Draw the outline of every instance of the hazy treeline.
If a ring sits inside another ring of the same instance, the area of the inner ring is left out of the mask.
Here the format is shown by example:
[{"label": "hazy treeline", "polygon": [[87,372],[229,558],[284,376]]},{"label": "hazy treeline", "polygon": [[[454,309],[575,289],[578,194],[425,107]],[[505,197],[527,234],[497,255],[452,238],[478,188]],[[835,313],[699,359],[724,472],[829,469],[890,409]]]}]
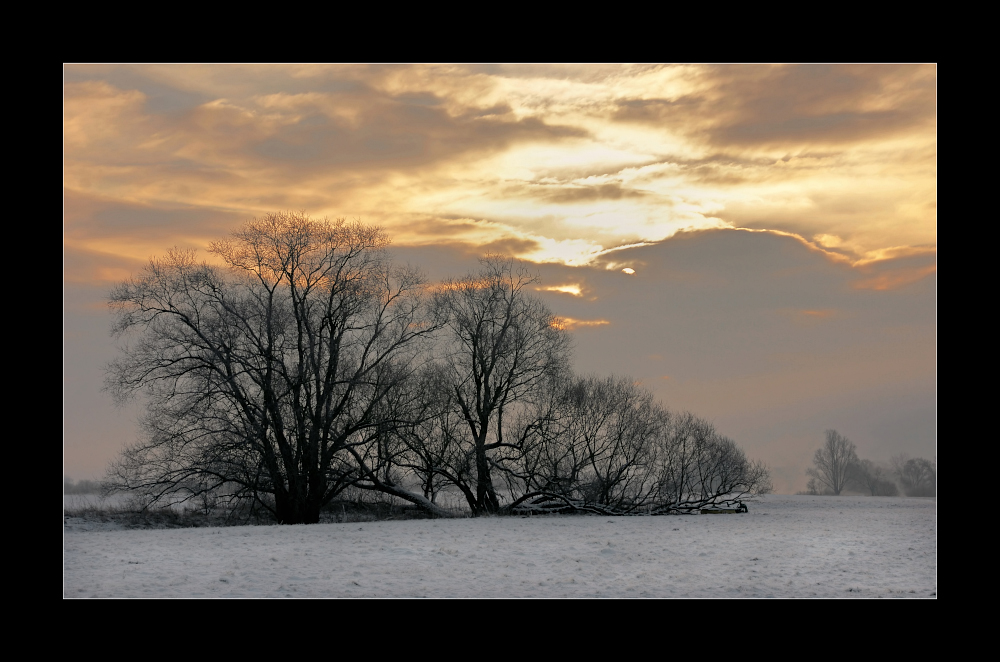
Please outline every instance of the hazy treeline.
[{"label": "hazy treeline", "polygon": [[84,479],[76,481],[68,477],[64,476],[64,494],[68,495],[89,494],[100,494],[102,490],[102,483],[98,481]]},{"label": "hazy treeline", "polygon": [[121,353],[107,369],[107,387],[120,402],[138,395],[148,404],[141,438],[127,447],[108,470],[108,489],[142,493],[150,503],[201,499],[208,494],[283,523],[317,522],[321,511],[348,490],[365,490],[401,499],[439,516],[454,514],[440,503],[442,494],[461,499],[473,515],[518,511],[578,510],[619,514],[688,512],[770,491],[768,471],[705,421],[685,412],[670,412],[628,377],[580,377],[571,372],[571,340],[560,320],[530,293],[536,279],[519,262],[500,256],[487,256],[476,273],[430,285],[415,270],[392,263],[386,250],[389,240],[378,228],[341,220],[316,222],[300,214],[271,214],[250,222],[210,249],[223,267],[197,261],[191,252],[173,250],[115,289],[110,296]]},{"label": "hazy treeline", "polygon": [[855,444],[834,430],[827,430],[825,444],[816,451],[812,466],[805,472],[810,476],[805,494],[818,494],[838,495],[845,491],[855,491],[877,496],[903,496],[918,497],[936,496],[936,463],[921,457],[912,458],[905,453],[892,457],[888,463],[878,463],[858,457]]}]

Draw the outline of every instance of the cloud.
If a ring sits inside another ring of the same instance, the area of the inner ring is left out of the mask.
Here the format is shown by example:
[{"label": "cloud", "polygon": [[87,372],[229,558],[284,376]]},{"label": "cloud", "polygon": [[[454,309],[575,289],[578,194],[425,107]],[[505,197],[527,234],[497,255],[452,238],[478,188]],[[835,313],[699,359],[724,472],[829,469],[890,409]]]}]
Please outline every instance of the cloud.
[{"label": "cloud", "polygon": [[553,323],[555,327],[562,330],[573,331],[585,327],[592,327],[609,325],[610,321],[602,319],[590,320],[582,320],[566,317],[557,317]]},{"label": "cloud", "polygon": [[[174,246],[199,249],[206,249],[210,241],[227,235],[248,219],[246,215],[217,210],[177,206],[169,208],[126,202],[113,198],[94,195],[69,189],[64,191],[64,251],[68,252],[64,264],[64,277],[68,280],[80,282],[95,278],[103,280],[101,273],[117,273],[124,264],[142,263]],[[74,256],[92,256],[82,263]],[[101,260],[105,263],[103,272],[100,266]]]},{"label": "cloud", "polygon": [[721,65],[699,70],[700,84],[689,93],[672,99],[642,98],[623,99],[618,102],[615,118],[624,121],[654,124],[692,135],[700,135],[711,144],[725,148],[757,146],[800,148],[807,145],[839,145],[878,138],[883,139],[934,124],[936,109],[936,68],[932,65],[784,65]]},{"label": "cloud", "polygon": [[649,193],[639,190],[623,188],[620,183],[609,183],[590,186],[547,186],[533,187],[528,191],[529,195],[545,202],[556,204],[569,204],[599,200],[620,200],[624,198],[645,198]]},{"label": "cloud", "polygon": [[567,284],[563,285],[552,285],[541,287],[536,287],[535,291],[544,291],[559,292],[569,294],[573,296],[583,296],[583,291],[579,284]]},{"label": "cloud", "polygon": [[532,239],[518,238],[503,238],[478,246],[474,247],[474,252],[478,254],[498,254],[518,256],[533,252],[538,251],[540,247],[538,241]]},{"label": "cloud", "polygon": [[798,313],[810,318],[817,319],[822,319],[830,317],[836,314],[836,311],[832,310],[802,310]]},{"label": "cloud", "polygon": [[[890,246],[935,242],[935,138],[933,96],[936,73],[933,67],[771,66],[356,65],[322,66],[292,65],[70,65],[66,67],[65,182],[69,189],[151,206],[198,207],[256,215],[278,209],[305,209],[314,215],[360,217],[392,229],[400,241],[421,241],[407,226],[408,218],[478,218],[477,243],[515,239],[539,245],[532,258],[578,262],[615,245],[663,240],[679,230],[736,226],[840,237],[837,250],[857,257]],[[455,241],[467,240],[462,226],[448,222],[423,234],[444,237],[442,229],[455,230]]]},{"label": "cloud", "polygon": [[900,267],[884,270],[876,275],[855,281],[852,285],[855,289],[888,290],[901,288],[921,281],[927,277],[936,273],[936,264],[915,267]]},{"label": "cloud", "polygon": [[[106,81],[83,80],[66,84],[67,183],[73,188],[95,190],[149,202],[160,199],[223,203],[255,212],[285,204],[286,193],[275,188],[308,184],[342,190],[346,182],[361,183],[373,171],[382,180],[391,172],[451,162],[462,154],[493,153],[521,141],[546,142],[587,135],[583,128],[551,125],[539,117],[516,117],[502,104],[453,116],[432,91],[410,92],[394,95],[357,81],[345,88],[305,92],[272,91],[263,95],[224,86],[238,96],[204,99],[204,91],[188,96],[205,100],[166,115],[148,112],[149,95],[137,89],[123,90]],[[167,82],[148,83],[136,70],[110,77],[148,90],[155,87],[166,95]],[[333,200],[297,192],[300,206],[327,206]],[[293,90],[295,81],[285,80]],[[72,70],[80,79],[81,69]]]},{"label": "cloud", "polygon": [[[143,261],[97,251],[71,247],[64,247],[63,259],[64,282],[93,285],[100,285],[106,288],[123,281],[137,273],[143,265]],[[90,302],[83,305],[97,305],[103,309],[104,302]],[[76,305],[71,301],[66,300],[65,305]]]},{"label": "cloud", "polygon": [[[803,448],[800,476],[825,428],[855,426],[875,456],[887,456],[911,443],[927,452],[933,449],[934,432],[911,423],[879,424],[865,397],[887,402],[897,397],[901,407],[935,406],[935,283],[927,276],[902,288],[875,290],[854,287],[870,268],[833,260],[796,237],[766,232],[723,230],[682,233],[658,244],[619,250],[614,258],[643,266],[630,278],[597,264],[575,267],[548,265],[542,271],[543,283],[579,282],[588,297],[570,297],[543,291],[539,293],[557,315],[574,319],[604,319],[613,324],[590,328],[576,339],[576,369],[585,372],[629,374],[654,388],[672,409],[688,409],[714,420],[719,428],[771,464],[796,466],[794,443]],[[886,260],[877,265],[888,273],[917,266],[914,256]],[[790,441],[772,446],[772,440],[784,437]]]},{"label": "cloud", "polygon": [[864,258],[852,262],[856,276],[851,285],[853,289],[888,290],[903,288],[922,282],[937,273],[936,246],[930,245],[921,246],[898,246],[868,252]]}]

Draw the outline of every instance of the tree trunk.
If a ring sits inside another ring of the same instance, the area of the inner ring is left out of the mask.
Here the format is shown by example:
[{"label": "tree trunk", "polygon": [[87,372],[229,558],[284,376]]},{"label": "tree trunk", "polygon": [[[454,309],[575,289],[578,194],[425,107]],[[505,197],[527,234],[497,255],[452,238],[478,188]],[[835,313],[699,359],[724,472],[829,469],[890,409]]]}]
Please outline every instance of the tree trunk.
[{"label": "tree trunk", "polygon": [[477,440],[476,447],[477,473],[477,486],[476,503],[473,512],[474,517],[484,514],[493,514],[499,512],[499,503],[492,482],[490,467],[485,448],[485,438]]},{"label": "tree trunk", "polygon": [[313,494],[308,493],[304,494],[299,490],[290,490],[276,489],[274,494],[275,498],[275,515],[279,524],[311,524],[319,522],[320,506],[318,498]]},{"label": "tree trunk", "polygon": [[438,517],[447,518],[453,517],[452,513],[422,496],[394,486],[382,484],[377,489],[385,493],[400,497],[420,507],[427,512]]}]

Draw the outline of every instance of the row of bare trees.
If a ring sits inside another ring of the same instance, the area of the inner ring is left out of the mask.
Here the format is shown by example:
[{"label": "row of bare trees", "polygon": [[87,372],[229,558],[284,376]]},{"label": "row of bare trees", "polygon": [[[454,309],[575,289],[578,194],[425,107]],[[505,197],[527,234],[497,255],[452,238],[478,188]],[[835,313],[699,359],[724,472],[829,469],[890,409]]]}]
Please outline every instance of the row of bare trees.
[{"label": "row of bare trees", "polygon": [[[761,463],[750,461],[734,441],[717,433],[711,424],[688,413],[673,413],[654,400],[652,394],[627,378],[574,377],[566,372],[550,376],[531,397],[506,408],[507,421],[498,424],[493,440],[479,446],[466,420],[460,398],[449,398],[447,389],[436,391],[444,396],[439,414],[399,435],[398,454],[392,462],[420,477],[424,496],[433,501],[440,490],[454,489],[462,493],[472,513],[511,512],[589,511],[604,514],[658,514],[691,512],[710,505],[719,505],[771,490],[768,471]],[[489,473],[484,481],[477,467],[482,445]]]},{"label": "row of bare trees", "polygon": [[431,287],[413,270],[393,265],[386,250],[389,240],[379,229],[357,223],[312,221],[303,214],[279,213],[255,219],[210,249],[222,266],[198,262],[192,252],[172,251],[111,292],[121,356],[108,366],[106,386],[120,403],[141,394],[148,405],[141,438],[127,447],[108,471],[110,489],[137,491],[153,502],[190,499],[211,491],[287,523],[317,522],[321,509],[350,487],[391,494],[439,515],[450,514],[437,499],[443,491],[461,495],[474,515],[515,510],[572,509],[621,514],[685,512],[769,491],[768,471],[694,415],[669,412],[629,379],[574,378],[569,367],[570,339],[553,315],[527,289],[535,281],[520,264],[498,256],[486,257],[479,272]]},{"label": "row of bare trees", "polygon": [[936,464],[924,458],[912,458],[905,454],[894,456],[888,465],[858,458],[856,445],[835,430],[827,430],[825,443],[814,455],[813,466],[805,470],[808,476],[807,493],[840,495],[844,490],[854,490],[869,493],[873,496],[897,496],[901,492],[907,496],[936,496]]}]

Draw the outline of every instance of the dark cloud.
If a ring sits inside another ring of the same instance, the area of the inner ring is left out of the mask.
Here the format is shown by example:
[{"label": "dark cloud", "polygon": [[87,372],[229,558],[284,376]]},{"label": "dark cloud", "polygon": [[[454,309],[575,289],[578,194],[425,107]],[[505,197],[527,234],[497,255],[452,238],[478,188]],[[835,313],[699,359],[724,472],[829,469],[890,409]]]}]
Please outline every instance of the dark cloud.
[{"label": "dark cloud", "polygon": [[626,75],[635,76],[647,72],[663,69],[666,65],[656,64],[636,64],[624,66],[617,64],[587,63],[518,63],[514,64],[505,64],[492,69],[481,65],[471,65],[468,70],[473,73],[496,73],[511,78],[545,78],[557,80],[570,80],[588,83],[599,83]]},{"label": "dark cloud", "polygon": [[441,105],[442,99],[435,94],[428,92],[421,92],[419,93],[408,93],[394,96],[393,98],[400,103],[409,106],[436,106]]},{"label": "dark cloud", "polygon": [[545,202],[559,204],[569,204],[581,202],[589,202],[601,200],[619,200],[625,198],[640,198],[647,197],[650,193],[640,190],[623,188],[620,183],[608,183],[590,186],[583,185],[565,186],[552,185],[535,186],[525,189],[530,196]]},{"label": "dark cloud", "polygon": [[424,274],[429,283],[438,283],[450,278],[457,278],[474,271],[479,265],[478,259],[481,255],[467,250],[467,246],[452,244],[439,244],[420,246],[393,246],[390,251],[397,262],[418,266]]},{"label": "dark cloud", "polygon": [[914,247],[906,249],[899,256],[860,264],[857,270],[859,275],[851,285],[856,289],[891,290],[912,289],[920,290],[926,282],[936,282],[937,257],[935,247]]},{"label": "dark cloud", "polygon": [[405,227],[407,231],[424,238],[432,238],[443,243],[447,243],[456,239],[460,241],[463,236],[482,230],[481,224],[474,220],[466,218],[442,216],[426,216],[413,214],[408,216],[394,216],[392,220],[397,227]]},{"label": "dark cloud", "polygon": [[756,121],[747,121],[713,132],[715,139],[720,142],[740,144],[796,142],[800,143],[819,142],[847,142],[868,138],[874,135],[884,136],[888,133],[908,128],[915,118],[909,113],[898,111],[877,111],[873,112],[845,112],[803,117],[775,115],[758,117]]},{"label": "dark cloud", "polygon": [[[859,289],[855,284],[866,277],[864,270],[831,259],[795,238],[768,233],[727,230],[683,233],[658,244],[620,250],[604,256],[615,268],[538,265],[544,285],[579,284],[585,292],[580,298],[543,290],[539,294],[558,315],[582,320],[607,319],[612,324],[575,329],[577,370],[585,372],[629,374],[655,390],[673,408],[690,409],[715,421],[720,429],[773,466],[784,466],[789,479],[777,487],[784,492],[804,489],[804,471],[826,428],[837,428],[863,446],[868,457],[883,459],[902,451],[931,457],[936,442],[934,428],[926,425],[935,412],[935,280],[932,273],[893,289]],[[879,270],[910,269],[925,263],[912,256],[880,262]],[[631,265],[637,272],[629,277],[619,270]]]},{"label": "dark cloud", "polygon": [[201,92],[180,88],[165,81],[156,79],[143,70],[124,65],[72,65],[64,68],[64,80],[67,84],[88,81],[104,81],[121,90],[137,90],[146,96],[145,108],[146,112],[157,114],[167,114],[185,112],[213,99]]},{"label": "dark cloud", "polygon": [[[506,106],[499,106],[453,118],[444,108],[427,103],[430,94],[392,96],[373,93],[362,98],[353,95],[344,101],[355,113],[352,120],[330,116],[319,110],[309,112],[298,122],[281,128],[265,139],[250,143],[250,152],[268,163],[278,161],[294,168],[308,168],[315,176],[317,167],[342,168],[407,168],[450,159],[462,153],[500,150],[518,141],[554,141],[585,136],[587,131],[573,127],[550,125],[536,118],[513,119]],[[214,131],[226,131],[226,126],[215,126]],[[335,105],[339,101],[334,98],[329,101]]]},{"label": "dark cloud", "polygon": [[927,65],[800,65],[775,67],[763,65],[731,65],[710,67],[703,77],[710,89],[672,99],[627,99],[619,102],[613,117],[622,121],[656,124],[694,136],[701,135],[711,143],[729,148],[756,145],[787,145],[791,148],[819,143],[838,144],[894,135],[910,131],[916,126],[934,121],[936,110],[936,88],[933,70]]},{"label": "dark cloud", "polygon": [[497,240],[474,247],[469,247],[469,250],[477,254],[497,254],[512,255],[523,254],[540,250],[541,246],[538,242],[533,240],[520,238],[506,238]]},{"label": "dark cloud", "polygon": [[463,275],[476,265],[480,257],[489,254],[516,255],[537,251],[540,247],[534,240],[510,237],[485,243],[467,243],[448,241],[430,245],[417,246],[395,245],[392,249],[393,254],[407,262],[425,265],[430,269],[427,273],[434,280]]},{"label": "dark cloud", "polygon": [[[116,64],[110,65],[73,64],[64,67],[64,82],[104,81],[121,90],[138,90],[147,96],[147,111],[154,113],[169,113],[191,109],[204,103],[234,94],[241,97],[250,89],[254,95],[316,93],[326,94],[365,93],[371,88],[360,78],[371,73],[372,68],[365,66],[343,65],[333,68],[311,67],[308,76],[295,75],[294,65],[240,64],[217,65],[179,64],[149,66]],[[384,71],[384,67],[374,68]]]},{"label": "dark cloud", "polygon": [[[114,132],[99,133],[87,124],[90,162],[126,166],[131,173],[138,166],[165,169],[163,178],[143,170],[144,181],[159,181],[188,175],[210,180],[240,172],[278,184],[310,178],[355,177],[367,171],[387,172],[447,162],[458,155],[498,152],[521,141],[554,142],[589,135],[584,128],[551,124],[538,117],[516,117],[507,103],[447,107],[430,77],[421,83],[421,69],[393,67],[310,68],[300,77],[288,67],[260,67],[178,65],[174,67],[72,66],[66,70],[67,88],[74,94],[97,95],[107,108],[106,113],[125,112],[115,96],[135,102],[135,91],[143,94],[146,102],[128,110],[128,116],[107,116],[120,124]],[[414,75],[405,92],[378,88],[377,84],[395,71]],[[99,88],[75,85],[89,81],[103,85]],[[89,105],[83,101],[73,107],[80,113]],[[181,153],[198,155],[186,161],[176,156]]]},{"label": "dark cloud", "polygon": [[472,108],[461,114],[460,117],[463,120],[475,119],[487,117],[498,117],[510,115],[514,112],[510,105],[505,103],[501,103],[487,108]]},{"label": "dark cloud", "polygon": [[709,101],[698,94],[690,94],[674,99],[645,98],[641,99],[621,99],[615,105],[613,117],[621,121],[637,122],[651,124],[673,124],[682,116],[692,116],[702,111]]},{"label": "dark cloud", "polygon": [[64,233],[69,238],[91,240],[98,243],[102,240],[114,238],[141,240],[145,243],[163,240],[165,249],[173,245],[178,235],[187,237],[218,234],[221,238],[249,218],[244,214],[189,206],[155,207],[99,197],[71,190],[64,190],[64,202],[66,210]]}]

